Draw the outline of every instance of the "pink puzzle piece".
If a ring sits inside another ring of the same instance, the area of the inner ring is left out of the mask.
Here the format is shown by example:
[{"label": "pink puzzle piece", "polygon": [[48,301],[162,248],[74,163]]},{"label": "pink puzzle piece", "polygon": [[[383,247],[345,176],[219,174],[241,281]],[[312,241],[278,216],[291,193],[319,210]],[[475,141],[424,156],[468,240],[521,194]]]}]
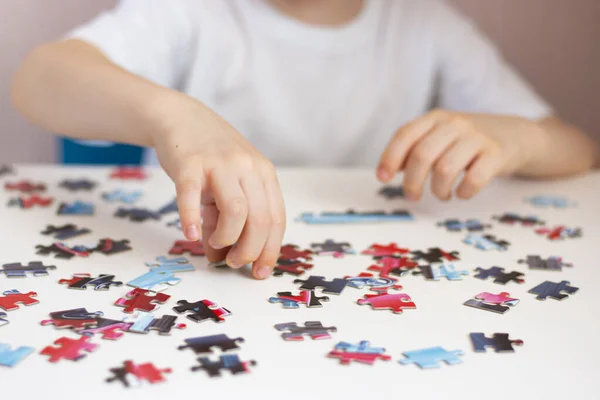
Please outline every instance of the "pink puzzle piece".
[{"label": "pink puzzle piece", "polygon": [[410,269],[417,267],[418,263],[404,257],[384,257],[377,261],[381,265],[370,265],[367,270],[379,272],[379,276],[383,278],[390,278],[390,274],[401,276],[405,272]]},{"label": "pink puzzle piece", "polygon": [[388,355],[375,353],[367,353],[349,352],[337,350],[332,350],[328,355],[328,357],[333,358],[339,358],[341,364],[348,365],[352,361],[373,365],[375,361],[379,359],[384,361],[388,361],[392,358]]},{"label": "pink puzzle piece", "polygon": [[359,305],[370,304],[372,308],[377,310],[382,309],[391,309],[394,313],[401,314],[404,309],[416,309],[416,305],[407,294],[403,293],[394,294],[390,294],[385,291],[377,294],[366,294],[363,299],[356,300]]},{"label": "pink puzzle piece", "polygon": [[503,305],[508,305],[513,306],[519,303],[519,299],[508,297],[511,295],[507,292],[502,292],[496,295],[488,292],[483,292],[475,296],[476,299],[481,300],[485,302],[490,304]]}]

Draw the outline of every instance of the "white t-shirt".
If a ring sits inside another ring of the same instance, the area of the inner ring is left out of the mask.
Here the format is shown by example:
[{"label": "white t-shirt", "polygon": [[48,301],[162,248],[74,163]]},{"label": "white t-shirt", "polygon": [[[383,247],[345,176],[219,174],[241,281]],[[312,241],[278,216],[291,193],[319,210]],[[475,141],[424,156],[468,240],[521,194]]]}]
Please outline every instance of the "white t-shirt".
[{"label": "white t-shirt", "polygon": [[[200,100],[227,120],[276,165],[332,166],[375,165],[389,139],[398,128],[434,107],[460,111],[504,114],[539,119],[549,115],[551,110],[502,58],[492,44],[465,18],[441,0],[367,0],[358,18],[341,27],[326,27],[305,24],[281,14],[265,0],[122,0],[115,9],[102,14],[70,34],[96,46],[118,65],[159,84],[180,90]],[[150,153],[149,160],[156,162],[156,156]]]}]

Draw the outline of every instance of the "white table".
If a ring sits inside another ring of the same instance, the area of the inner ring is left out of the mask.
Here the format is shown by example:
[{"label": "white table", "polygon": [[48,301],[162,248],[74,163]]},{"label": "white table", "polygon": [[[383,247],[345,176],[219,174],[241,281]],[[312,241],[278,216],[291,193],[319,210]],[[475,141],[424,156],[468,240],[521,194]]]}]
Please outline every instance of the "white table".
[{"label": "white table", "polygon": [[[233,311],[224,324],[188,322],[188,330],[174,330],[170,336],[127,334],[117,342],[92,338],[101,347],[79,362],[63,361],[53,365],[36,352],[14,368],[0,368],[0,397],[15,399],[51,398],[122,399],[239,399],[423,399],[600,399],[600,362],[598,292],[600,285],[597,250],[600,236],[600,173],[558,182],[497,181],[473,201],[442,203],[428,195],[419,205],[387,200],[377,195],[379,187],[371,170],[281,170],[280,179],[285,194],[289,222],[285,241],[304,246],[330,238],[351,242],[358,252],[373,244],[394,242],[414,250],[435,247],[460,251],[461,261],[455,264],[471,271],[471,275],[459,282],[433,282],[412,276],[400,278],[405,290],[418,306],[399,315],[355,304],[366,291],[349,288],[321,308],[288,310],[266,300],[279,291],[298,290],[291,276],[275,277],[259,283],[245,273],[209,268],[204,257],[190,257],[198,271],[179,274],[183,281],[165,292],[173,297],[157,314],[170,313],[177,300],[210,299]],[[0,183],[24,178],[47,183],[57,203],[49,209],[22,210],[3,206],[13,194],[0,189],[0,263],[40,260],[58,267],[46,277],[10,279],[0,275],[0,290],[37,291],[39,304],[8,313],[10,324],[0,328],[0,342],[43,348],[62,336],[79,337],[72,332],[38,324],[53,311],[79,307],[103,311],[107,318],[121,319],[126,315],[112,303],[129,289],[123,287],[104,292],[70,290],[56,282],[75,273],[112,273],[125,283],[148,270],[144,263],[167,253],[173,241],[182,237],[178,230],[165,224],[175,216],[137,224],[111,216],[119,205],[101,200],[101,193],[115,188],[142,189],[145,193],[137,206],[156,208],[173,199],[173,185],[162,171],[152,170],[146,183],[108,180],[109,169],[19,166],[17,176],[0,178]],[[251,374],[232,376],[226,370],[221,378],[210,379],[203,371],[193,373],[188,369],[198,363],[192,350],[177,351],[185,338],[219,333],[246,338],[239,353],[242,359],[258,361]],[[104,237],[130,240],[135,250],[110,257],[94,253],[91,257],[61,260],[35,254],[36,244],[50,244],[54,239],[39,234],[47,224],[74,223],[92,229],[93,234],[68,241],[77,244],[91,244]],[[303,211],[343,211],[349,208],[364,210],[407,208],[415,214],[414,222],[351,226],[309,226],[292,221]],[[478,218],[495,224],[490,232],[512,243],[508,252],[481,251],[461,243],[467,233],[450,233],[435,224],[447,218]],[[120,383],[105,384],[109,369],[128,359],[174,368],[166,383],[125,390]],[[584,238],[551,242],[526,227],[496,224],[489,218],[507,211],[538,215],[552,225],[564,224],[583,227]],[[345,366],[325,356],[338,341],[364,341],[386,348],[393,361]],[[432,346],[464,350],[463,363],[431,370],[397,364],[403,352]],[[301,323],[313,319],[338,328],[332,340],[284,342],[272,325],[292,321]],[[338,259],[316,256],[311,274],[332,278],[361,273],[372,263],[368,256],[358,255]],[[505,332],[526,343],[511,354],[474,353],[468,336],[469,332]],[[462,303],[481,291],[508,292],[522,301],[505,316],[465,307]],[[527,291],[545,280],[567,280],[581,289],[565,301],[538,301]],[[524,272],[526,283],[503,286],[473,278],[473,268],[495,265]],[[557,272],[533,271],[516,262],[528,254],[557,255],[575,264],[574,268]],[[522,200],[537,193],[566,195],[579,204],[575,209],[536,209]],[[75,199],[94,201],[98,209],[94,217],[56,216],[58,202]],[[60,179],[88,177],[102,184],[91,192],[71,193],[57,186]]]}]

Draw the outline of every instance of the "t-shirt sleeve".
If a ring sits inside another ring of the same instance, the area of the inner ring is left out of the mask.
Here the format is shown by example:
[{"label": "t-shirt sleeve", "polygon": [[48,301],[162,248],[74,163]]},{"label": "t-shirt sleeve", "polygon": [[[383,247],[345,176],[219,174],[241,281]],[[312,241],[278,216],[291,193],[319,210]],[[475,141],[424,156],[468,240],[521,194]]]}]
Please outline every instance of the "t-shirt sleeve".
[{"label": "t-shirt sleeve", "polygon": [[518,116],[534,120],[542,119],[552,114],[551,108],[519,74],[516,70],[505,61],[491,41],[484,35],[465,17],[441,0],[439,0],[432,28],[435,32],[434,45],[438,68],[438,107],[463,112],[499,114]]},{"label": "t-shirt sleeve", "polygon": [[185,77],[194,47],[193,43],[196,39],[196,28],[191,18],[190,1],[186,0],[121,0],[115,8],[102,13],[86,24],[77,28],[68,34],[66,38],[83,40],[95,46],[107,56],[111,61],[129,71],[161,85],[177,89]]}]

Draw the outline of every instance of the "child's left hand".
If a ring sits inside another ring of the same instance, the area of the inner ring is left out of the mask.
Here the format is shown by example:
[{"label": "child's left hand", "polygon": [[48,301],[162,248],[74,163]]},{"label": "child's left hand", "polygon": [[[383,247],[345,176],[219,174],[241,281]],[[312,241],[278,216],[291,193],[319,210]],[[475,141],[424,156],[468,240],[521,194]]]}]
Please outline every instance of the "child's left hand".
[{"label": "child's left hand", "polygon": [[432,173],[431,190],[440,199],[447,200],[451,198],[454,185],[460,175],[464,172],[464,176],[456,190],[456,195],[460,198],[467,199],[475,195],[496,176],[510,174],[518,171],[528,163],[534,150],[544,145],[544,130],[538,123],[523,118],[489,115],[464,114],[441,110],[435,110],[407,124],[396,132],[382,155],[377,172],[378,178],[384,182],[390,181],[398,171],[404,171],[403,184],[405,196],[408,200],[418,201],[421,197],[425,182],[430,172]]}]

